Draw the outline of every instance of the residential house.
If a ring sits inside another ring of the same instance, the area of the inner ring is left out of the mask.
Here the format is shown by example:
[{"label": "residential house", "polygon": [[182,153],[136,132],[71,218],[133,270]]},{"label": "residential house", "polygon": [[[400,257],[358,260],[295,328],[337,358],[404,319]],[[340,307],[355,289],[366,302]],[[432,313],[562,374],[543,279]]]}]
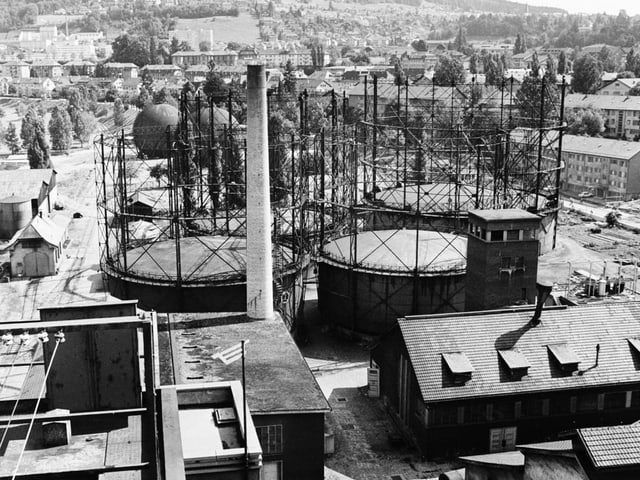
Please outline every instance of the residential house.
[{"label": "residential house", "polygon": [[619,78],[605,85],[596,91],[598,95],[612,95],[627,96],[630,90],[634,87],[640,84],[640,78]]},{"label": "residential house", "polygon": [[105,76],[114,78],[121,77],[125,79],[137,78],[138,76],[139,70],[138,66],[133,63],[128,63],[108,62],[103,65]]},{"label": "residential house", "polygon": [[571,429],[632,422],[640,417],[640,303],[627,302],[573,307],[555,307],[541,310],[540,323],[531,321],[536,312],[531,308],[513,308],[493,311],[406,317],[398,319],[397,326],[382,338],[371,354],[372,365],[379,370],[379,389],[384,403],[406,436],[417,445],[421,453],[429,458],[457,454],[475,454],[513,450],[517,444],[557,439],[561,432]]},{"label": "residential house", "polygon": [[0,71],[2,76],[9,77],[14,80],[19,80],[27,78],[30,78],[30,67],[27,63],[20,60],[11,60],[4,63],[0,63]]},{"label": "residential house", "polygon": [[565,110],[585,109],[589,108],[602,111],[606,135],[614,136],[618,138],[633,139],[640,136],[640,96],[596,95],[570,94],[565,97]]},{"label": "residential house", "polygon": [[296,80],[296,87],[299,92],[306,90],[309,94],[316,95],[323,95],[331,91],[333,88],[332,84],[325,80],[321,78],[302,78]]},{"label": "residential house", "polygon": [[153,81],[160,81],[173,82],[179,79],[183,78],[183,72],[181,68],[175,65],[147,65],[141,68],[140,72],[142,76],[149,75]]},{"label": "residential house", "polygon": [[57,61],[49,59],[42,60],[34,60],[31,65],[31,77],[42,78],[47,78],[55,80],[61,77],[63,72],[62,66]]},{"label": "residential house", "polygon": [[324,479],[324,414],[329,411],[329,405],[281,318],[262,320],[251,320],[242,313],[172,313],[158,316],[158,333],[160,345],[173,345],[160,351],[160,383],[164,385],[201,383],[212,381],[227,381],[242,378],[241,361],[226,365],[211,354],[246,340],[246,376],[247,402],[262,447],[264,480],[284,480],[299,479],[320,480]]},{"label": "residential house", "polygon": [[562,156],[565,166],[561,174],[561,190],[575,194],[585,191],[591,192],[594,196],[604,199],[625,199],[638,198],[640,194],[640,143],[595,137],[568,135],[563,135]]},{"label": "residential house", "polygon": [[64,75],[73,76],[92,76],[95,72],[96,66],[95,62],[90,61],[86,60],[74,60],[65,63],[62,67]]},{"label": "residential house", "polygon": [[16,89],[16,93],[20,96],[26,97],[51,98],[52,94],[56,87],[55,82],[50,78],[47,77],[43,78],[25,78],[13,83]]}]

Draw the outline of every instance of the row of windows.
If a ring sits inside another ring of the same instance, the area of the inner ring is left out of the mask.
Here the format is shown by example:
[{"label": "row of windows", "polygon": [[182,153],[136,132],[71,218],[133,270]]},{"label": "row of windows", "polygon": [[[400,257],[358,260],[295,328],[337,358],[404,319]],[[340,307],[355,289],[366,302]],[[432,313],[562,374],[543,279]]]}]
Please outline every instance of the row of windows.
[{"label": "row of windows", "polygon": [[[588,163],[606,163],[607,159],[611,165],[618,165],[622,167],[626,167],[626,160],[609,159],[606,157],[598,157],[590,156],[582,154],[566,153],[568,159],[574,159]],[[571,164],[567,167],[579,170],[592,168],[580,165]],[[605,162],[602,161],[605,160]]]},{"label": "row of windows", "polygon": [[[438,405],[429,407],[425,419],[427,426],[451,425],[469,423],[478,423],[550,416],[586,413],[607,410],[630,408],[640,408],[640,390],[603,393],[596,393],[588,392],[573,396],[560,395],[549,398],[535,398],[518,401],[506,399],[486,403],[478,402],[462,405]],[[417,408],[418,413],[424,409]]]}]

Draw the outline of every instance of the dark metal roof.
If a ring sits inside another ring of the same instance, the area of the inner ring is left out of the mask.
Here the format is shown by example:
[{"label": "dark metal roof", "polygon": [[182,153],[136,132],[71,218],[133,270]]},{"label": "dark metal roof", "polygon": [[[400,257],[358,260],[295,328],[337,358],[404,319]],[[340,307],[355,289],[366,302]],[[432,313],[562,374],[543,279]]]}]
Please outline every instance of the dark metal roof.
[{"label": "dark metal roof", "polygon": [[502,220],[506,221],[519,220],[526,220],[535,221],[540,220],[539,216],[521,209],[512,208],[510,209],[497,209],[475,210],[470,210],[469,214],[487,221],[491,221]]},{"label": "dark metal roof", "polygon": [[[161,384],[181,384],[236,380],[241,380],[241,360],[227,365],[211,357],[217,350],[229,347],[244,339],[249,341],[246,347],[246,374],[247,396],[249,407],[253,413],[266,413],[291,412],[298,413],[328,411],[329,405],[314,377],[281,319],[253,321],[241,313],[174,313],[159,317],[160,355]],[[170,341],[170,348],[163,347]]]},{"label": "dark metal roof", "polygon": [[[626,340],[640,333],[640,302],[628,302],[543,310],[540,325],[532,328],[529,324],[534,309],[505,310],[482,313],[459,314],[406,317],[397,321],[424,400],[429,402],[586,388],[608,385],[621,385],[640,382],[640,370],[636,369],[634,358],[637,354]],[[474,369],[473,376],[464,384],[454,384],[442,376],[447,374],[442,367],[442,353],[464,352]],[[516,349],[531,363],[526,376],[518,380],[504,375],[500,367],[500,351]],[[566,343],[580,360],[580,369],[572,374],[560,372],[549,354],[548,345]],[[596,366],[596,347],[600,343],[599,361]]]}]

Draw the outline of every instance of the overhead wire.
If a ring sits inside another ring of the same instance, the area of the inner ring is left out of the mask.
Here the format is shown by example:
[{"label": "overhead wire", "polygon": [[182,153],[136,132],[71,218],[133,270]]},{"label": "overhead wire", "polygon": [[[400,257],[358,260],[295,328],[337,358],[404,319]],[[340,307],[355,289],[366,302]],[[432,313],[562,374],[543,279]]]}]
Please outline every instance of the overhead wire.
[{"label": "overhead wire", "polygon": [[[50,373],[59,345],[65,341],[64,335],[61,331],[55,334],[56,342],[48,365],[45,374],[34,409],[25,438],[25,440],[20,452],[15,468],[12,475],[11,480],[15,480],[18,473],[23,456],[26,449],[39,407],[46,385],[47,379]],[[44,344],[48,340],[48,335],[44,332],[38,336]]]},{"label": "overhead wire", "polygon": [[[3,432],[2,437],[0,440],[0,448],[1,448],[8,434],[14,416],[24,391],[26,383],[26,380],[22,385],[18,394],[18,396],[15,402],[10,415],[9,420]],[[7,381],[11,375],[14,367],[20,355],[22,347],[27,344],[30,337],[26,331],[20,337],[20,343],[16,352],[7,376],[6,376],[2,385],[6,387]],[[35,354],[33,354],[27,371],[28,373],[31,369],[35,360]]]}]

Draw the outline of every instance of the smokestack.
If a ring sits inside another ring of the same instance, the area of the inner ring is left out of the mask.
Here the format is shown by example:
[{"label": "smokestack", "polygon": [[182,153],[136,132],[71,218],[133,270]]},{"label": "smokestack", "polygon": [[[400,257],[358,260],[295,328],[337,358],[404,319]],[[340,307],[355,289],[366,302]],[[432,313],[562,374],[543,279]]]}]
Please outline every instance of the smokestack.
[{"label": "smokestack", "polygon": [[540,324],[541,320],[540,320],[542,309],[553,288],[553,282],[548,281],[539,279],[536,283],[537,293],[537,301],[535,311],[533,316],[530,321],[530,325],[534,327]]},{"label": "smokestack", "polygon": [[247,316],[253,319],[265,319],[274,317],[273,302],[271,224],[267,124],[267,103],[265,70],[263,65],[249,65],[247,76],[247,181],[246,189],[247,235],[246,269],[247,283]]}]

